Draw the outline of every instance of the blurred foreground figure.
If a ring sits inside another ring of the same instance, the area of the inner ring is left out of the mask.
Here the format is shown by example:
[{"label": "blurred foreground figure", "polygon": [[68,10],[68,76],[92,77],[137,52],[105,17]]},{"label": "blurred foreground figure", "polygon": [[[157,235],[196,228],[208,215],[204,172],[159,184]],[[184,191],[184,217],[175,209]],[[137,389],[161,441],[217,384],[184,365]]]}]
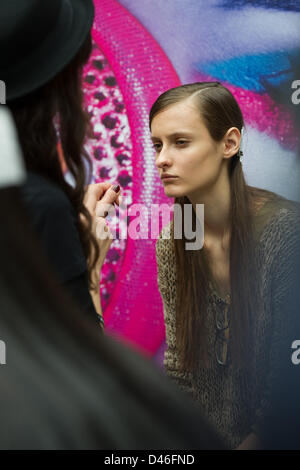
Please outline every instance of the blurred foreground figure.
[{"label": "blurred foreground figure", "polygon": [[221,449],[223,445],[187,397],[180,393],[155,366],[132,351],[103,335],[98,335],[88,318],[84,317],[53,279],[47,263],[21,209],[18,187],[26,177],[11,121],[4,107],[0,107],[0,203],[1,217],[0,240],[0,339],[6,346],[6,364],[0,365],[0,449]]},{"label": "blurred foreground figure", "polygon": [[85,139],[91,134],[90,119],[83,102],[82,78],[83,68],[89,57],[92,49],[91,30],[94,17],[94,6],[92,0],[12,0],[0,3],[0,78],[5,82],[7,103],[13,115],[27,171],[26,179],[20,193],[31,224],[41,241],[43,250],[55,272],[57,283],[65,289],[78,305],[83,315],[89,316],[100,333],[104,324],[100,299],[100,271],[111,242],[110,238],[104,240],[99,237],[99,228],[108,229],[104,217],[96,217],[99,205],[119,203],[119,186],[108,183],[101,183],[85,187],[91,179],[92,163],[84,147]]}]

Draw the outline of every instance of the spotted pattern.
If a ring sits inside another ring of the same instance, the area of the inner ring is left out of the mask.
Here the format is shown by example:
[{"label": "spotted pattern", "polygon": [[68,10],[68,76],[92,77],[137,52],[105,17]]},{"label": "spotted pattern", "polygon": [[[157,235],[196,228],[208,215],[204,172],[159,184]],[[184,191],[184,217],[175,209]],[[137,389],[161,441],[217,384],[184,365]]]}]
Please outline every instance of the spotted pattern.
[{"label": "spotted pattern", "polygon": [[[122,195],[129,205],[132,200],[132,163],[131,158],[132,146],[129,126],[125,107],[122,95],[111,67],[96,43],[93,41],[93,50],[89,62],[85,68],[83,88],[84,88],[86,106],[90,115],[93,129],[93,138],[88,141],[86,148],[93,161],[93,176],[94,182],[106,181],[120,184]],[[119,240],[119,231],[127,223],[125,219],[121,217],[118,222],[119,211],[114,218],[108,218],[108,223],[116,232],[117,239],[113,241],[102,270],[101,283],[101,292],[102,306],[104,310],[108,304],[121,265],[126,244],[126,240]]]}]

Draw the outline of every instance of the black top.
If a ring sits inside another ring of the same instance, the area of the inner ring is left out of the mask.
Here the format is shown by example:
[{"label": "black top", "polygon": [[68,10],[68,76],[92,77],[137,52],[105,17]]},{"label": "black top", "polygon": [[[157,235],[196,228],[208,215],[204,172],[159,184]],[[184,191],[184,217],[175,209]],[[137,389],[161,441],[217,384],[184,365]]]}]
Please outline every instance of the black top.
[{"label": "black top", "polygon": [[43,249],[47,256],[56,274],[59,284],[63,285],[72,297],[79,305],[82,309],[90,314],[99,321],[103,322],[102,318],[96,312],[89,290],[88,281],[87,264],[80,239],[77,224],[77,215],[75,209],[66,194],[55,184],[44,177],[36,173],[28,172],[27,180],[21,189],[21,194],[31,222],[41,241]]}]

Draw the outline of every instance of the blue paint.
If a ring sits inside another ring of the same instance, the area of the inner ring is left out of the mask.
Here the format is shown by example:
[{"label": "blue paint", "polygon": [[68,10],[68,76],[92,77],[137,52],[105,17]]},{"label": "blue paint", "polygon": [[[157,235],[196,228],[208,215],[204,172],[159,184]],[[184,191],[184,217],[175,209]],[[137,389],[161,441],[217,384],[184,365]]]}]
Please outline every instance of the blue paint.
[{"label": "blue paint", "polygon": [[[278,53],[262,54],[256,55],[237,57],[227,61],[205,63],[197,64],[197,70],[213,77],[218,80],[227,82],[243,89],[260,93],[265,93],[265,88],[264,84],[267,80],[268,83],[276,86],[292,77],[291,68],[291,62],[287,53],[277,52]],[[291,58],[294,53],[290,53]]]},{"label": "blue paint", "polygon": [[289,11],[300,12],[300,4],[299,0],[226,0],[219,6],[227,9],[240,9],[246,7],[257,7],[269,9],[275,9],[283,11]]}]

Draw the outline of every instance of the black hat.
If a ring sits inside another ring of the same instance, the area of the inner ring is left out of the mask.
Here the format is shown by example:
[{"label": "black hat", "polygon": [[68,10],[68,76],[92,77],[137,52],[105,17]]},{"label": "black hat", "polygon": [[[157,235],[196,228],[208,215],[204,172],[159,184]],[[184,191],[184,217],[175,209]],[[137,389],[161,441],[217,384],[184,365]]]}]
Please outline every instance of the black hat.
[{"label": "black hat", "polygon": [[94,17],[94,9],[93,0],[13,0],[5,1],[1,0],[0,5],[0,78],[6,85],[6,98],[8,102],[26,95],[43,85],[51,79],[67,65],[77,53],[91,29]]}]

